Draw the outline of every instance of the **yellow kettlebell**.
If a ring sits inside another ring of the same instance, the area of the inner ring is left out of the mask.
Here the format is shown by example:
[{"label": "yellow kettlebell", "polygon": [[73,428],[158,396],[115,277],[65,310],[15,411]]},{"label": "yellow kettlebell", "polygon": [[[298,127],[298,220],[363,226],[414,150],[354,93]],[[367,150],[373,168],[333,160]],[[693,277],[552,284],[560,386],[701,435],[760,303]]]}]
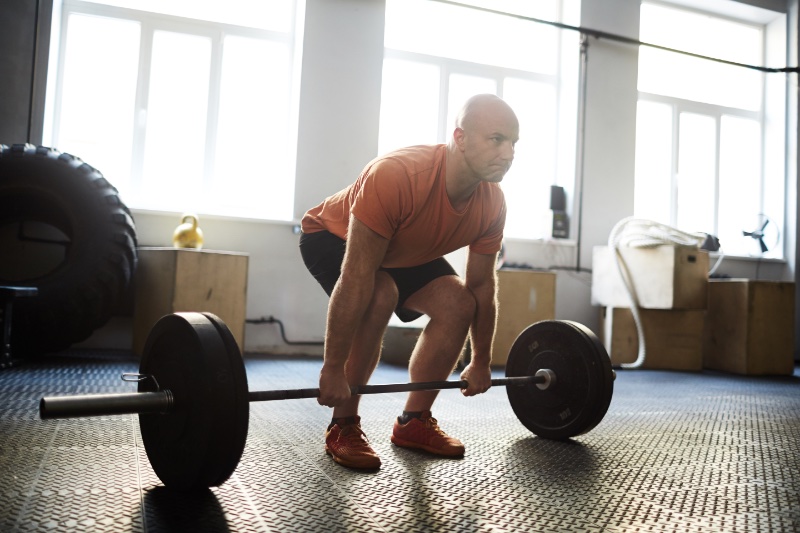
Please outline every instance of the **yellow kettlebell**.
[{"label": "yellow kettlebell", "polygon": [[173,234],[173,246],[177,248],[185,248],[202,249],[204,240],[203,233],[198,224],[199,220],[197,215],[189,214],[183,214],[181,224],[177,226]]}]

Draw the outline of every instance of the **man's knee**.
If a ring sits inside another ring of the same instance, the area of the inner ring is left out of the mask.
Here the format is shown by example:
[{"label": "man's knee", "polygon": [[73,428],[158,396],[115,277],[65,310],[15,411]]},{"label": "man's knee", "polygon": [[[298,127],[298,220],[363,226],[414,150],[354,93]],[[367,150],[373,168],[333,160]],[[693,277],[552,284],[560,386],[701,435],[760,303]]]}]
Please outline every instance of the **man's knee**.
[{"label": "man's knee", "polygon": [[473,293],[469,288],[462,284],[461,289],[457,292],[456,297],[457,300],[454,306],[454,311],[458,312],[458,319],[462,321],[468,325],[472,323],[477,309],[477,302]]},{"label": "man's knee", "polygon": [[437,291],[434,300],[431,304],[429,314],[432,319],[447,321],[458,327],[468,327],[473,320],[477,309],[477,302],[474,295],[470,289],[458,278],[452,277],[442,288],[443,290]]},{"label": "man's knee", "polygon": [[388,317],[396,308],[398,301],[398,290],[394,282],[390,276],[382,271],[376,274],[372,300],[370,304],[369,312]]}]

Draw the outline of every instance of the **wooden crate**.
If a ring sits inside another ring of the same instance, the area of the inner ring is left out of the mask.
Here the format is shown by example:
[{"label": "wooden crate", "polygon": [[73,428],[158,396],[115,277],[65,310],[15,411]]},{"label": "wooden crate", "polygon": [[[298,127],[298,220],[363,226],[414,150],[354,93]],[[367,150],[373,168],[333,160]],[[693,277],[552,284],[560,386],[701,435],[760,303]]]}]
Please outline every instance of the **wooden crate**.
[{"label": "wooden crate", "polygon": [[498,318],[493,347],[492,366],[505,366],[511,346],[522,331],[535,322],[554,319],[555,315],[555,298],[556,274],[552,272],[508,269],[498,271]]},{"label": "wooden crate", "polygon": [[[706,310],[678,310],[640,309],[645,340],[646,356],[642,368],[690,371],[700,371],[703,367],[703,334],[706,314]],[[629,308],[609,308],[601,308],[601,338],[610,356],[613,365],[632,363],[638,358],[639,340],[632,312]]]},{"label": "wooden crate", "polygon": [[210,312],[220,317],[231,331],[240,349],[244,348],[244,339],[248,262],[249,256],[244,253],[204,250],[165,248],[142,248],[138,250],[139,257],[135,280],[135,305],[133,327],[133,351],[141,356],[148,334],[157,320],[166,314],[185,311]]},{"label": "wooden crate", "polygon": [[[690,247],[681,247],[665,245],[651,248],[637,248],[625,247],[621,248],[621,254],[630,273],[638,298],[640,307],[650,309],[704,309],[707,304],[707,294],[709,259],[707,252]],[[630,307],[631,302],[618,270],[614,251],[606,246],[596,246],[593,250],[591,301],[593,305],[612,307]]]},{"label": "wooden crate", "polygon": [[791,282],[759,281],[743,279],[711,280],[709,287],[708,321],[704,339],[704,363],[706,368],[741,374],[764,375],[773,374],[792,375],[794,368],[794,318],[795,284]]}]

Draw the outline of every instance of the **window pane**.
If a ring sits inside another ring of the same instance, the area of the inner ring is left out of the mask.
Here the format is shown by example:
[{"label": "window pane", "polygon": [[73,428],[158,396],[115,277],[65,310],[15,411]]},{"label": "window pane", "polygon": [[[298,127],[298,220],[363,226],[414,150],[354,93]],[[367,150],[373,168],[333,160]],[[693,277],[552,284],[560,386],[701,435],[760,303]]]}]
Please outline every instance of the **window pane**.
[{"label": "window pane", "polygon": [[755,111],[760,110],[762,102],[762,74],[753,70],[645,47],[641,47],[639,54],[639,70],[638,87],[640,91],[707,103]]},{"label": "window pane", "polygon": [[641,5],[640,36],[642,41],[698,54],[741,63],[760,65],[763,60],[762,31],[759,27],[736,22],[727,19],[666,6],[647,3]]},{"label": "window pane", "polygon": [[678,203],[677,226],[684,231],[715,233],[715,207],[716,139],[716,120],[708,116],[690,113],[681,113],[679,129],[678,190]]},{"label": "window pane", "polygon": [[520,122],[520,139],[516,146],[514,162],[502,183],[508,210],[505,237],[529,238],[546,234],[546,225],[549,214],[549,187],[556,182],[556,162],[557,100],[555,87],[551,85],[507,77],[504,81],[503,97],[514,110]]},{"label": "window pane", "polygon": [[230,210],[230,214],[243,214],[241,208],[252,212],[252,216],[268,214],[272,218],[289,220],[292,216],[293,182],[286,178],[294,173],[290,166],[290,101],[288,81],[290,77],[290,53],[288,47],[279,43],[230,36],[225,38],[221,86],[220,109],[217,135],[215,169],[213,183],[214,202],[221,208]]},{"label": "window pane", "polygon": [[729,116],[723,116],[721,120],[720,169],[720,189],[719,214],[720,230],[719,237],[726,253],[735,254],[747,254],[755,251],[752,247],[755,241],[742,235],[743,230],[752,231],[757,223],[757,216],[760,211],[761,187],[761,129],[758,121]]},{"label": "window pane", "polygon": [[[394,49],[427,54],[454,59],[548,74],[554,74],[557,70],[558,55],[554,53],[531,53],[537,50],[558,51],[558,30],[552,27],[512,17],[483,12],[475,9],[422,0],[388,0],[386,8],[385,47]],[[523,8],[526,15],[540,15],[536,18],[556,19],[558,2],[554,0],[538,0],[537,2],[513,3]],[[508,7],[506,1],[503,5],[484,2],[485,6],[498,10]]]},{"label": "window pane", "polygon": [[[652,93],[750,110],[759,110],[761,106],[763,74],[753,70],[641,46],[639,56],[639,90]],[[698,54],[748,64],[759,65],[763,64],[763,32],[761,28],[684,10],[644,3],[641,8],[640,40],[647,42]]]},{"label": "window pane", "polygon": [[196,207],[201,198],[204,178],[206,131],[211,45],[210,39],[191,35],[157,31],[153,38],[153,50],[150,79],[143,176],[147,207],[171,209]]},{"label": "window pane", "polygon": [[400,60],[384,59],[380,119],[379,154],[401,147],[418,144],[432,144],[438,142],[440,70],[437,66]]},{"label": "window pane", "polygon": [[68,19],[63,80],[58,128],[56,137],[59,150],[74,154],[100,170],[112,184],[116,186],[124,198],[127,194],[130,184],[130,177],[135,101],[137,81],[140,29],[137,22],[90,16],[71,14]]},{"label": "window pane", "polygon": [[639,101],[637,107],[635,172],[634,205],[634,216],[657,221],[666,224],[671,224],[672,168],[672,122],[673,108],[669,105],[644,101]]},{"label": "window pane", "polygon": [[223,2],[216,0],[88,0],[97,3],[151,12],[209,21],[284,32],[291,32],[294,0],[227,0]]},{"label": "window pane", "polygon": [[483,77],[452,74],[449,78],[449,87],[447,117],[445,128],[445,137],[446,141],[450,140],[454,128],[456,117],[465,102],[471,97],[477,94],[482,94],[486,93],[497,94],[497,84],[495,80]]}]

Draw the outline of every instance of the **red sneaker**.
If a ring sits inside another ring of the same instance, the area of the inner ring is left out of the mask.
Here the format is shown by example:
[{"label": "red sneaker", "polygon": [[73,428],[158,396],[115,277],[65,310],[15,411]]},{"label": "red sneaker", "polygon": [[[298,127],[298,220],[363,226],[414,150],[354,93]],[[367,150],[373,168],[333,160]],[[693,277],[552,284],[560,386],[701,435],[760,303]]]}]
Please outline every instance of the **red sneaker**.
[{"label": "red sneaker", "polygon": [[402,447],[420,449],[439,455],[451,457],[460,457],[464,455],[465,449],[463,444],[457,439],[449,436],[439,427],[436,419],[432,417],[430,411],[425,411],[419,419],[415,418],[402,425],[399,420],[395,421],[391,441],[396,445]]},{"label": "red sneaker", "polygon": [[363,469],[377,469],[382,465],[379,457],[371,447],[368,440],[360,426],[360,417],[356,416],[354,423],[346,423],[344,419],[339,419],[333,427],[325,432],[325,451],[338,463],[347,467]]}]

